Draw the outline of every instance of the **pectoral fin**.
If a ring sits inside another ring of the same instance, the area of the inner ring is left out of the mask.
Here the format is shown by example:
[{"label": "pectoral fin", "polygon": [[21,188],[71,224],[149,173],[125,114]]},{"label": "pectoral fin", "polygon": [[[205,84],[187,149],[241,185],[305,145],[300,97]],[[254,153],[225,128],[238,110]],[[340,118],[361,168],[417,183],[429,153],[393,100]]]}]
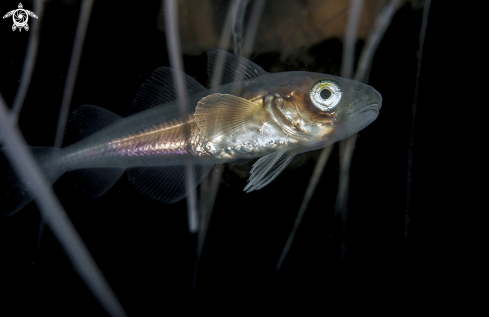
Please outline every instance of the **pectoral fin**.
[{"label": "pectoral fin", "polygon": [[220,143],[224,136],[227,138],[248,133],[254,130],[255,121],[253,120],[255,115],[258,115],[261,106],[246,99],[227,94],[212,94],[201,99],[198,103],[195,114],[195,121],[202,135],[208,140],[216,143]]},{"label": "pectoral fin", "polygon": [[288,165],[291,162],[295,155],[289,155],[285,154],[285,150],[280,150],[264,156],[257,161],[253,166],[249,180],[247,185],[244,189],[244,191],[249,192],[263,188],[276,178]]}]

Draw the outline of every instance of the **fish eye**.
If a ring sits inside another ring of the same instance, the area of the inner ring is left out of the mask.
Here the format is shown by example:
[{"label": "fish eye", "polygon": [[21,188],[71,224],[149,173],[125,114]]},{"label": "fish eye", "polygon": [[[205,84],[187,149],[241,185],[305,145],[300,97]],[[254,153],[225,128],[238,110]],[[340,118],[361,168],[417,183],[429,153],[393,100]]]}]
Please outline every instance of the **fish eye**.
[{"label": "fish eye", "polygon": [[331,79],[323,79],[316,83],[313,87],[310,92],[310,96],[313,103],[317,108],[323,111],[330,111],[334,109],[338,104],[341,99],[342,93],[341,89],[338,83]]}]

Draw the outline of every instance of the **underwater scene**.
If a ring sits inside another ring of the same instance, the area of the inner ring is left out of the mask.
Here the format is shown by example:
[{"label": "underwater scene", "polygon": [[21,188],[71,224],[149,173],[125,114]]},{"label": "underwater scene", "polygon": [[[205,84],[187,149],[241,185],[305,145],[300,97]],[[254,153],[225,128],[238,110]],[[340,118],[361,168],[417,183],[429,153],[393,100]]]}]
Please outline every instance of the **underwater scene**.
[{"label": "underwater scene", "polygon": [[423,278],[436,270],[428,230],[430,217],[422,215],[431,205],[421,200],[430,190],[427,160],[432,149],[427,128],[420,122],[433,116],[427,112],[429,85],[436,75],[428,66],[436,60],[436,32],[443,32],[436,22],[440,2],[423,0],[193,0],[117,1],[68,0],[60,1],[0,1],[0,201],[0,286],[2,311],[16,310],[17,314],[82,315],[147,315],[212,313],[230,315],[258,311],[280,313],[292,309],[317,313],[350,312],[362,306],[381,309],[387,301],[402,311],[414,285],[424,285],[416,296],[422,297],[439,278],[434,272],[430,281]]}]

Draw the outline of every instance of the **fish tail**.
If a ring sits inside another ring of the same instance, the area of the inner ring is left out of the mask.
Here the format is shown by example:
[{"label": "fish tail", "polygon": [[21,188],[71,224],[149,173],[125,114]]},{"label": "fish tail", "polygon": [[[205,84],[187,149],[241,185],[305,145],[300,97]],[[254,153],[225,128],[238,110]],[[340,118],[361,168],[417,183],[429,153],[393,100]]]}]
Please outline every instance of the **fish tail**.
[{"label": "fish tail", "polygon": [[[68,179],[78,188],[91,197],[98,197],[111,188],[124,172],[125,168],[92,168],[78,169],[70,171],[60,167],[59,160],[65,150],[53,147],[29,147],[30,150],[47,181],[51,186],[64,172],[68,171]],[[20,178],[12,169],[5,155],[4,150],[0,147],[0,217],[12,215],[24,207],[35,198],[34,192],[30,187],[27,181]],[[64,138],[64,145],[66,146],[77,142],[121,119],[121,117],[105,109],[92,105],[81,105],[73,114],[67,125]]]},{"label": "fish tail", "polygon": [[[13,215],[33,200],[35,196],[28,182],[20,177],[16,174],[5,156],[4,149],[0,148],[0,216],[4,217]],[[58,168],[57,160],[59,156],[60,149],[52,147],[29,147],[30,150],[48,183],[52,184],[60,177],[62,173]]]}]

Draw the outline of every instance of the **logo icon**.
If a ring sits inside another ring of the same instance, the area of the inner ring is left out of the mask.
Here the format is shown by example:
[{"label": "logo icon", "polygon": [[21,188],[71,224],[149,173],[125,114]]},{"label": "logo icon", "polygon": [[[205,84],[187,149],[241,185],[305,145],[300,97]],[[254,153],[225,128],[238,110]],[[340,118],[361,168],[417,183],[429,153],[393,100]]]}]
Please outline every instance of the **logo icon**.
[{"label": "logo icon", "polygon": [[27,23],[28,21],[28,17],[30,16],[37,19],[38,17],[37,15],[32,12],[28,10],[23,9],[23,5],[19,2],[18,9],[10,11],[6,14],[3,17],[3,19],[7,18],[11,16],[12,16],[13,20],[12,31],[15,31],[18,27],[19,33],[23,27],[27,32],[29,29],[29,27]]}]

